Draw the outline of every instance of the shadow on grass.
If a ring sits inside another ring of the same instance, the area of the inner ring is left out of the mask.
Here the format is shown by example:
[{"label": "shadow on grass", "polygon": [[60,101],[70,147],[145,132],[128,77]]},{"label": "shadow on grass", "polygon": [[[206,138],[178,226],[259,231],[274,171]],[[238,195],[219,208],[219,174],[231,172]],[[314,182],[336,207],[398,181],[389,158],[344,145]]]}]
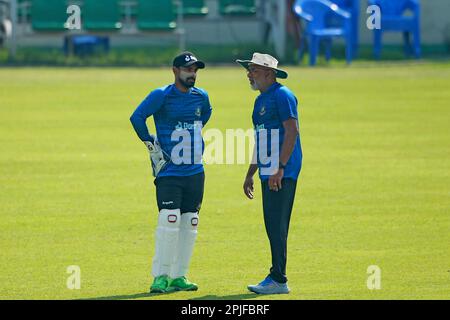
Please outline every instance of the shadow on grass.
[{"label": "shadow on grass", "polygon": [[207,295],[200,297],[193,298],[187,300],[242,300],[256,298],[258,295],[254,293],[248,293],[244,294],[228,295],[223,296],[211,295]]},{"label": "shadow on grass", "polygon": [[145,292],[141,293],[125,295],[107,296],[91,298],[79,299],[76,300],[123,300],[132,299],[147,298],[160,296],[165,295],[169,295],[177,292],[161,293],[154,293]]},{"label": "shadow on grass", "polygon": [[[77,299],[78,300],[124,300],[133,299],[148,298],[160,296],[165,295],[169,295],[177,292],[159,293],[151,293],[145,292],[141,293],[125,295],[106,296],[93,298]],[[206,295],[201,297],[197,297],[187,300],[240,300],[256,298],[259,295],[252,293],[245,294],[227,295],[223,296],[211,295]]]}]

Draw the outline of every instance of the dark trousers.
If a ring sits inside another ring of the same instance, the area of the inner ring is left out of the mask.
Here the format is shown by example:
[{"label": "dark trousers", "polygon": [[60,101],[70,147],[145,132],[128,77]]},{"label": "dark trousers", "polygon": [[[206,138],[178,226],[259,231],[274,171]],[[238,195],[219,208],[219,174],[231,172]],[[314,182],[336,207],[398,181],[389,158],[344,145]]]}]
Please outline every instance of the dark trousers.
[{"label": "dark trousers", "polygon": [[290,219],[296,190],[297,180],[287,178],[282,180],[282,188],[278,192],[269,190],[268,180],[261,182],[262,186],[262,191],[264,219],[266,230],[270,243],[272,259],[272,266],[270,269],[270,277],[277,282],[282,283],[287,282],[286,272],[287,250],[287,242]]}]

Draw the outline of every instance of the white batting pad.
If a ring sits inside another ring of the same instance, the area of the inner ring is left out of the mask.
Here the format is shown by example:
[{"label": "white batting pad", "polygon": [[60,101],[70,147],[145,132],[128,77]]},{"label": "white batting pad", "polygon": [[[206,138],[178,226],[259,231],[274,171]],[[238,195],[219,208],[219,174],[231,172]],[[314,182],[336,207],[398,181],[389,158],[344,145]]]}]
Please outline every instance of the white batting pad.
[{"label": "white batting pad", "polygon": [[197,228],[199,219],[198,212],[190,212],[181,214],[180,231],[178,241],[177,251],[176,258],[172,266],[170,276],[172,278],[177,278],[186,275],[188,270],[195,242],[197,235]]},{"label": "white batting pad", "polygon": [[162,209],[159,214],[158,219],[158,224],[155,235],[155,253],[152,266],[152,274],[154,278],[161,275],[169,275],[171,266],[175,258],[177,251],[177,247],[180,228],[180,209],[168,210],[170,209]]}]

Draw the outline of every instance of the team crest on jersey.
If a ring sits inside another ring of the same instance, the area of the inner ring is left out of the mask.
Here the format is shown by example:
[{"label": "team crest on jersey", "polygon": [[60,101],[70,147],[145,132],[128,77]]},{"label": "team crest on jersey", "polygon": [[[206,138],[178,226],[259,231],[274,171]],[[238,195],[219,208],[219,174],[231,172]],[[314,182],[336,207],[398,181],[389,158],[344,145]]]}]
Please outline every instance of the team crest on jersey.
[{"label": "team crest on jersey", "polygon": [[195,112],[195,115],[198,117],[202,116],[201,115],[201,109],[202,108],[198,107]]},{"label": "team crest on jersey", "polygon": [[259,113],[261,117],[262,116],[266,113],[266,111],[265,106],[262,106],[262,107]]}]

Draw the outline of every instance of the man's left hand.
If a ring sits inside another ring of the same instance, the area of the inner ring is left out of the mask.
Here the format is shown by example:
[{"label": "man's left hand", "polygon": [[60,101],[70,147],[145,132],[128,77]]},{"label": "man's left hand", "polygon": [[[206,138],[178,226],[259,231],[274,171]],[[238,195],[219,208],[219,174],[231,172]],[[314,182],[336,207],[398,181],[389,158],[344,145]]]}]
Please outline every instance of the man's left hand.
[{"label": "man's left hand", "polygon": [[269,190],[276,191],[280,190],[282,187],[282,179],[284,175],[284,169],[278,169],[278,171],[273,175],[269,177],[268,186],[269,184]]},{"label": "man's left hand", "polygon": [[144,143],[147,147],[150,154],[150,158],[152,167],[153,175],[155,177],[157,177],[159,173],[167,164],[170,159],[161,147],[156,137],[152,136],[151,137],[153,141],[144,141]]}]

